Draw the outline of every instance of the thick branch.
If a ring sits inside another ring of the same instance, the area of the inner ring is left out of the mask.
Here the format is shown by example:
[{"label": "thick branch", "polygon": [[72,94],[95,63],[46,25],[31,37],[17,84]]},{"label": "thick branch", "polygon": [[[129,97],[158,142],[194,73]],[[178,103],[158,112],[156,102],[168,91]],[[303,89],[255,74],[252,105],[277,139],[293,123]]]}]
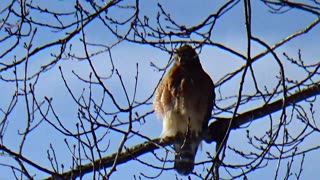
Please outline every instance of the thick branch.
[{"label": "thick branch", "polygon": [[[236,129],[240,127],[240,125],[256,120],[275,112],[280,110],[284,107],[286,107],[301,101],[320,94],[320,85],[315,85],[311,87],[297,92],[286,99],[286,104],[284,104],[282,99],[247,112],[241,114],[235,117],[232,121],[230,128],[232,129]],[[101,159],[97,160],[93,163],[89,163],[85,165],[80,166],[76,169],[60,174],[56,174],[46,179],[52,179],[60,178],[67,179],[74,179],[85,174],[105,168],[111,167],[116,156],[116,154],[112,154],[111,156],[108,156]],[[160,142],[160,139],[153,139],[155,140],[145,142],[130,148],[123,152],[118,156],[118,165],[129,161],[139,156],[157,149],[162,146],[170,144],[170,142]],[[209,142],[220,141],[224,136],[227,131],[231,118],[219,118],[210,124],[209,129],[210,137]]]},{"label": "thick branch", "polygon": [[[117,154],[115,153],[111,155],[95,161],[92,163],[85,164],[78,167],[77,168],[61,174],[54,174],[50,177],[47,178],[47,180],[66,179],[75,179],[84,175],[91,172],[101,170],[99,169],[107,168],[112,166],[114,161]],[[127,149],[123,152],[118,155],[117,162],[118,165],[129,161],[136,158],[137,157],[146,153],[167,145],[171,143],[169,142],[160,142],[160,138],[158,138],[153,140],[142,143]]]},{"label": "thick branch", "polygon": [[[237,129],[243,124],[257,120],[263,117],[280,110],[284,107],[286,107],[299,102],[301,101],[320,94],[320,85],[318,84],[308,88],[304,89],[293,94],[286,99],[286,104],[284,104],[283,99],[278,100],[274,102],[252,110],[243,113],[235,117],[232,121],[230,128],[233,129]],[[209,142],[215,141],[219,141],[223,138],[231,120],[230,118],[218,118],[217,120],[210,124],[209,129],[209,130],[211,138]]]}]

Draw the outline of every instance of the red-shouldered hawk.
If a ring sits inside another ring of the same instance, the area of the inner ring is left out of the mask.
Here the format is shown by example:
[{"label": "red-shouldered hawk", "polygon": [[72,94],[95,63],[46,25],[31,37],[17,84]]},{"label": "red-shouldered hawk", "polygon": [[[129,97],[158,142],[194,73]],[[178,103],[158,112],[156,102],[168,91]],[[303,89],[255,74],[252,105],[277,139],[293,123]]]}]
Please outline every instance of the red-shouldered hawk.
[{"label": "red-shouldered hawk", "polygon": [[169,138],[173,138],[174,142],[173,146],[176,153],[174,163],[174,167],[179,174],[186,175],[192,172],[194,165],[195,154],[200,143],[203,135],[207,128],[213,106],[215,96],[214,91],[214,85],[210,77],[203,69],[196,51],[189,45],[185,45],[177,49],[174,59],[174,64],[157,88],[154,101],[153,102],[155,111],[158,116],[163,119],[163,127],[161,137],[162,139]]}]

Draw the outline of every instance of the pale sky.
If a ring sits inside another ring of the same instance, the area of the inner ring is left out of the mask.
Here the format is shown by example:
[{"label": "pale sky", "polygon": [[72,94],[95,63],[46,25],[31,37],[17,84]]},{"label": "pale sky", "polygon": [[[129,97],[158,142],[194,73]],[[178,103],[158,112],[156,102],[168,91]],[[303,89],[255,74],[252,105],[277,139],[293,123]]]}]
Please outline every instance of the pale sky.
[{"label": "pale sky", "polygon": [[[156,86],[162,73],[150,66],[151,62],[160,67],[164,67],[170,59],[170,54],[150,46],[125,42],[123,42],[111,49],[114,65],[121,75],[130,97],[132,98],[136,72],[136,64],[139,63],[139,77],[137,93],[137,101],[142,101],[149,97]],[[59,68],[60,65],[68,83],[77,98],[86,89],[84,94],[88,96],[88,85],[80,81],[71,71],[87,79],[91,71],[88,67],[87,61],[61,60],[51,69],[40,76],[36,89],[36,95],[39,100],[45,97],[53,98],[52,104],[65,126],[76,132],[77,114],[78,107],[74,103],[66,89],[60,75]],[[297,31],[301,30],[317,18],[316,16],[294,9],[282,14],[272,14],[266,6],[259,1],[252,1],[252,34],[267,42],[270,46]],[[154,23],[158,10],[157,3],[159,2],[178,23],[184,24],[188,27],[196,25],[210,13],[214,12],[225,2],[204,0],[198,1],[183,0],[171,1],[150,1],[140,1],[141,14],[149,15],[150,21]],[[64,141],[65,137],[59,134],[46,123],[42,123],[35,132],[30,133],[23,152],[25,157],[46,167],[52,167],[47,159],[47,151],[52,143],[59,162],[65,164],[65,171],[69,170],[71,158]],[[218,20],[212,34],[213,40],[246,56],[247,47],[243,3],[242,0]],[[291,79],[301,80],[307,76],[292,65],[285,62],[284,52],[293,57],[297,57],[297,51],[301,50],[306,65],[319,61],[319,54],[318,45],[320,34],[320,27],[316,27],[306,34],[291,41],[275,51],[285,65],[286,76]],[[244,60],[216,47],[204,46],[199,55],[203,67],[216,83],[225,75],[236,70],[245,64]],[[10,116],[8,127],[4,139],[4,144],[17,152],[21,137],[16,134],[23,131],[25,127],[26,112],[22,97],[20,102]],[[265,86],[271,90],[275,87],[279,73],[279,68],[272,56],[268,55],[252,65],[261,90]],[[260,137],[268,131],[270,125],[266,117],[266,121],[258,120],[245,129],[232,131],[228,142],[230,146],[248,152],[252,150],[247,145],[246,130],[255,135]],[[143,172],[146,176],[155,176],[161,172],[133,160],[128,163],[117,166],[117,171],[113,174],[112,179],[134,179],[134,176],[147,179],[139,174]],[[94,21],[85,28],[88,41],[110,45],[117,40],[100,22]],[[241,75],[238,75],[229,82],[216,89],[216,93],[221,92],[217,97],[217,105],[222,108],[236,102],[236,98],[224,99],[237,94]],[[134,124],[134,129],[151,138],[157,138],[161,131],[161,121],[153,115],[149,115],[143,125]],[[305,162],[301,179],[312,179],[318,175],[319,168],[315,164],[316,159],[320,159],[318,151],[314,151],[306,155]],[[74,1],[68,0],[58,0],[46,1],[34,0],[33,3],[60,12],[74,8]],[[30,58],[29,73],[36,71],[44,64],[49,63],[52,59],[49,53],[56,52],[55,48],[51,48]],[[115,96],[120,105],[126,106],[125,96],[117,75],[105,81],[106,86]],[[108,76],[112,70],[108,54],[104,53],[93,58],[93,63],[98,73],[102,76]],[[269,162],[267,168],[254,171],[248,175],[248,179],[273,179],[277,161]],[[15,84],[0,81],[3,93],[0,94],[0,108],[6,108],[14,91]],[[122,136],[116,133],[111,133],[105,138],[106,142],[105,149],[109,142],[111,147],[104,155],[115,153]],[[39,33],[35,39],[34,46],[46,44],[56,37],[55,33],[39,29]],[[214,156],[215,142],[209,145],[204,143],[197,153],[196,162],[206,159],[207,150]],[[14,51],[4,58],[0,59],[1,62],[12,62],[13,56],[24,57],[25,51],[21,48]],[[79,41],[79,35],[72,42],[72,51],[78,55],[83,55],[83,46]],[[10,169],[0,166],[0,180],[14,178]],[[254,90],[252,80],[248,74],[244,87],[244,94],[252,94]],[[171,179],[176,177],[176,172],[172,170],[167,170],[156,179]],[[240,113],[254,108],[262,103],[253,101],[238,109]],[[234,164],[244,160],[229,152],[225,161]],[[138,144],[146,140],[135,136],[126,142],[126,147]],[[138,158],[149,163],[153,162],[155,158],[148,153]],[[265,50],[261,46],[253,43],[252,56]],[[30,171],[36,174],[35,179],[45,178],[49,174],[39,173],[35,168]],[[33,19],[50,22],[51,20],[41,14],[35,14]],[[151,104],[137,109],[142,114],[152,110]],[[127,17],[126,12],[110,11],[110,15],[114,13],[117,18]],[[106,99],[105,111],[114,111],[110,99]],[[12,69],[0,73],[5,78],[13,77]],[[99,100],[101,96],[101,89],[95,88],[94,99]],[[313,136],[305,142],[306,146],[311,145],[318,136]],[[12,159],[0,156],[0,163],[12,161]],[[23,78],[23,68],[18,69],[18,76]],[[125,121],[128,115],[124,114],[117,117]],[[75,139],[68,137],[69,144],[76,143]],[[154,152],[163,156],[164,151],[160,149]],[[221,177],[227,177],[225,171],[221,169]],[[272,115],[274,119],[279,118],[279,112]],[[290,131],[299,130],[299,127],[291,127]],[[293,168],[297,172],[299,164],[295,164]],[[197,166],[195,170],[202,171],[202,166]],[[177,175],[180,180],[189,178]],[[36,121],[40,119],[39,113],[36,113]],[[280,180],[285,171],[281,171],[279,178]],[[280,167],[285,168],[287,164],[283,163]],[[83,179],[91,179],[90,174]],[[4,30],[0,29],[1,38]],[[307,107],[308,103],[301,103]],[[1,46],[7,47],[9,43]],[[172,153],[168,158],[173,158]],[[0,11],[4,8],[0,5]],[[0,114],[1,120],[4,114]],[[197,179],[193,175],[191,179]],[[226,113],[227,118],[231,115]],[[288,112],[292,109],[288,108]],[[51,113],[48,117],[52,117]]]}]

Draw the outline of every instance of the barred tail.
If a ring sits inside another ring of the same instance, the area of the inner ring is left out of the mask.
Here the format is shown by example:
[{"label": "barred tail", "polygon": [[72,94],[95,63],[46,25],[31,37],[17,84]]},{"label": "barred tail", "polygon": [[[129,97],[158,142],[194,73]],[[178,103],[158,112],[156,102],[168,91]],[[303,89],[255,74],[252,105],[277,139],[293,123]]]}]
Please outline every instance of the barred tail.
[{"label": "barred tail", "polygon": [[175,156],[174,165],[174,170],[175,168],[177,172],[182,175],[186,175],[190,174],[193,170],[194,166],[194,154],[193,154],[189,152],[181,152]]},{"label": "barred tail", "polygon": [[177,138],[174,144],[174,149],[176,153],[174,163],[174,170],[175,168],[177,172],[182,175],[186,175],[190,174],[193,170],[194,166],[195,155],[197,151],[197,149],[201,140],[201,139],[193,137],[185,138],[180,138]]}]

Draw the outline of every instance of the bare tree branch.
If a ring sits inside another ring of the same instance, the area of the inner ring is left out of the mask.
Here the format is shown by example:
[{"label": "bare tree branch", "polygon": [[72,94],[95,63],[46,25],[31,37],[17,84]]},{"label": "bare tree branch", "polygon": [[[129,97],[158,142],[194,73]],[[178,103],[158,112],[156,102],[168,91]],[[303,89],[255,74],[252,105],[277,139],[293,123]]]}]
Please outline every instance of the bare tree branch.
[{"label": "bare tree branch", "polygon": [[[291,106],[309,98],[316,96],[320,94],[320,85],[315,85],[311,87],[304,89],[293,94],[287,98],[286,103],[281,99],[274,102],[252,110],[247,112],[242,113],[237,116],[232,120],[232,118],[221,118],[217,117],[215,121],[210,124],[208,133],[210,133],[211,137],[210,142],[221,142],[225,135],[228,129],[229,122],[232,121],[231,125],[231,129],[234,130],[239,129],[241,125],[258,120],[270,114],[278,111],[285,107]],[[52,174],[52,177],[46,179],[53,179],[57,177],[64,179],[74,179],[82,176],[93,171],[97,171],[103,168],[107,168],[112,166],[114,162],[115,156],[117,159],[118,165],[133,160],[138,157],[146,153],[150,152],[167,145],[172,144],[169,142],[160,142],[160,139],[153,139],[155,140],[148,141],[130,148],[126,148],[126,150],[122,152],[110,155],[111,156],[104,157],[94,162],[93,164],[91,163],[77,167],[77,169],[73,170],[60,174]]]}]

